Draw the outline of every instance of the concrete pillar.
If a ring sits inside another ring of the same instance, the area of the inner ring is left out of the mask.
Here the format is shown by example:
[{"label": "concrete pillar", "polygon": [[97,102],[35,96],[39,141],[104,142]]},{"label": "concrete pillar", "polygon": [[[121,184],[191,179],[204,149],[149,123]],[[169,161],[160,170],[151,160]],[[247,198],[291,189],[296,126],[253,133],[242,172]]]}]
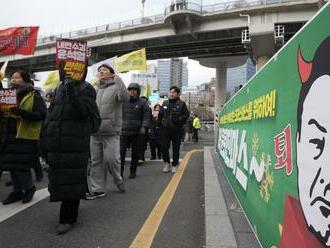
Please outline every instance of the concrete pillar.
[{"label": "concrete pillar", "polygon": [[215,105],[216,113],[217,113],[222,105],[226,102],[227,90],[227,69],[225,65],[220,66],[216,67],[216,80],[215,99]]},{"label": "concrete pillar", "polygon": [[258,71],[267,63],[270,58],[269,56],[260,56],[256,58],[256,70]]}]

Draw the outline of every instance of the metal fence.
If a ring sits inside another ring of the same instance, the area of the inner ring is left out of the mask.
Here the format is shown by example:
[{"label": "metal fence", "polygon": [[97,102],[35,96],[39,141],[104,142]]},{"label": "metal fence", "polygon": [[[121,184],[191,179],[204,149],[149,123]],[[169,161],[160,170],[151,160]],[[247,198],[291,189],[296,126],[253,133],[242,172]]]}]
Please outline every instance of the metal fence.
[{"label": "metal fence", "polygon": [[58,38],[66,38],[70,39],[79,38],[89,35],[120,30],[127,28],[131,28],[136,27],[147,24],[154,24],[163,23],[167,15],[173,12],[186,10],[197,13],[204,14],[218,12],[224,12],[228,10],[250,7],[257,6],[262,6],[283,3],[290,2],[305,1],[303,0],[260,0],[254,1],[238,0],[234,0],[215,4],[202,6],[202,5],[192,2],[186,1],[188,2],[182,1],[181,3],[173,4],[166,8],[163,14],[160,14],[152,16],[124,21],[83,29],[51,36],[41,37],[37,40],[37,45],[41,45],[54,42]]}]

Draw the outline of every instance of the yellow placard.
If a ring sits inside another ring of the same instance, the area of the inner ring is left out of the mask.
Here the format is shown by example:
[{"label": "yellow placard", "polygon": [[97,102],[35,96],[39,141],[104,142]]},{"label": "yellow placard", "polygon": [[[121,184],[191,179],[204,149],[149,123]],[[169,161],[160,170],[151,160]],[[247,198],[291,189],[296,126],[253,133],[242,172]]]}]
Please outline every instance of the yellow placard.
[{"label": "yellow placard", "polygon": [[48,89],[55,89],[59,86],[60,82],[59,75],[58,71],[53,71],[49,73],[46,80],[43,85],[43,88],[47,90]]}]

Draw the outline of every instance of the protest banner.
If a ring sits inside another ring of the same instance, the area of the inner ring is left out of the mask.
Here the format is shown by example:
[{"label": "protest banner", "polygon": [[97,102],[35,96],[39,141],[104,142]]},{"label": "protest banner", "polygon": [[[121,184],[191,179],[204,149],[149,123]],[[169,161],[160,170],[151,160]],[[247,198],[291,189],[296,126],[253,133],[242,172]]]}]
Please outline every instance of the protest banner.
[{"label": "protest banner", "polygon": [[6,115],[4,116],[8,116],[9,113],[11,108],[16,107],[18,106],[17,93],[15,89],[0,89],[0,110]]},{"label": "protest banner", "polygon": [[75,80],[81,80],[83,77],[86,69],[87,63],[87,43],[83,41],[64,39],[57,39],[56,42],[56,61],[58,68],[61,63],[64,63],[63,69],[66,75],[70,77]]},{"label": "protest banner", "polygon": [[135,70],[141,70],[145,71],[147,69],[146,58],[146,50],[144,47],[143,49],[137,50],[119,57],[115,60],[115,65],[117,73],[124,72]]},{"label": "protest banner", "polygon": [[219,130],[217,136],[217,152],[219,156],[221,166],[239,201],[258,239],[263,247],[272,248],[290,248],[294,247],[305,248],[330,247],[330,168],[329,164],[330,152],[329,145],[330,115],[328,107],[330,103],[330,30],[328,26],[330,22],[330,5],[326,4],[282,49],[273,56],[270,60],[221,110],[219,114]]},{"label": "protest banner", "polygon": [[0,54],[10,55],[15,54],[30,55],[34,53],[37,40],[38,33],[39,27],[14,27],[3,30],[0,30]]}]

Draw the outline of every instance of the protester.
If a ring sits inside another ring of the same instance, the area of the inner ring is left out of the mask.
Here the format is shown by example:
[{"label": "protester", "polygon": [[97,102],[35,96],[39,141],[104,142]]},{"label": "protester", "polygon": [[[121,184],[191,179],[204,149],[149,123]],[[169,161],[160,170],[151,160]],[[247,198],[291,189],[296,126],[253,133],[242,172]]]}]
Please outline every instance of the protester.
[{"label": "protester", "polygon": [[[138,164],[143,164],[145,161],[145,153],[147,149],[149,140],[148,138],[149,138],[148,134],[149,132],[149,128],[146,128],[146,133],[140,135],[140,140],[141,142],[139,146],[140,150],[139,153]],[[152,111],[151,108],[149,106],[149,101],[148,97],[144,96],[142,96],[140,97],[143,102],[145,102],[149,109],[150,117],[150,121],[151,123],[152,115],[151,116]]]},{"label": "protester", "polygon": [[159,122],[159,118],[160,104],[156,104],[154,107],[154,110],[152,114],[152,119],[149,131],[149,136],[151,155],[151,160],[155,160],[157,154],[158,159],[162,159],[161,139],[162,131],[162,126],[160,120]]},{"label": "protester", "polygon": [[194,142],[198,142],[199,139],[198,135],[198,131],[199,131],[201,127],[200,120],[197,114],[194,115],[193,124],[193,138]]},{"label": "protester", "polygon": [[98,110],[95,101],[96,97],[96,93],[93,87],[84,80],[88,71],[86,67],[84,78],[80,81],[74,81],[69,77],[65,77],[63,70],[64,64],[60,68],[60,80],[62,82],[56,92],[55,97],[49,108],[44,131],[44,139],[46,158],[48,166],[50,202],[61,201],[59,224],[56,230],[58,234],[63,234],[69,231],[73,226],[77,219],[80,200],[85,198],[86,187],[87,167],[89,157],[90,141],[90,137],[91,133],[95,128],[93,119],[98,115]]},{"label": "protester", "polygon": [[185,125],[186,132],[188,133],[188,141],[192,141],[193,129],[193,120],[194,116],[193,112],[191,112],[189,117]]},{"label": "protester", "polygon": [[[166,164],[164,168],[163,167],[163,172],[171,172],[175,173],[179,162],[180,147],[183,127],[189,117],[189,112],[186,105],[184,101],[180,100],[180,89],[176,86],[171,86],[169,93],[169,100],[164,101],[161,110],[159,114],[159,118],[164,128],[163,141],[163,159]],[[170,162],[169,149],[172,142],[173,155],[172,164]]]},{"label": "protester", "polygon": [[123,177],[124,171],[126,153],[127,147],[131,146],[132,157],[129,178],[132,179],[136,177],[136,173],[138,162],[139,150],[140,152],[139,146],[141,146],[141,135],[145,135],[146,131],[150,124],[150,109],[148,105],[139,97],[140,93],[140,88],[139,84],[135,83],[131,83],[128,87],[129,101],[123,104],[123,120],[122,133],[120,142],[121,162],[121,173]]},{"label": "protester", "polygon": [[106,64],[103,64],[98,68],[99,80],[96,85],[97,89],[97,95],[96,100],[102,121],[99,131],[91,136],[91,163],[88,180],[90,193],[87,193],[86,198],[90,200],[96,198],[106,196],[106,188],[108,171],[112,173],[113,180],[121,193],[125,192],[125,188],[122,176],[121,175],[120,146],[120,136],[122,125],[122,103],[128,101],[128,94],[125,85],[119,76],[115,75],[114,69]]},{"label": "protester", "polygon": [[15,70],[11,76],[11,87],[17,91],[18,107],[12,108],[7,116],[0,111],[0,122],[5,124],[2,128],[3,134],[0,140],[0,169],[3,171],[10,171],[11,181],[13,185],[13,190],[3,202],[4,205],[22,200],[23,204],[31,201],[34,195],[36,188],[33,183],[31,172],[31,168],[33,168],[37,165],[38,155],[38,141],[40,137],[42,122],[46,116],[46,105],[39,93],[33,87],[33,83],[28,72],[21,70]]}]

